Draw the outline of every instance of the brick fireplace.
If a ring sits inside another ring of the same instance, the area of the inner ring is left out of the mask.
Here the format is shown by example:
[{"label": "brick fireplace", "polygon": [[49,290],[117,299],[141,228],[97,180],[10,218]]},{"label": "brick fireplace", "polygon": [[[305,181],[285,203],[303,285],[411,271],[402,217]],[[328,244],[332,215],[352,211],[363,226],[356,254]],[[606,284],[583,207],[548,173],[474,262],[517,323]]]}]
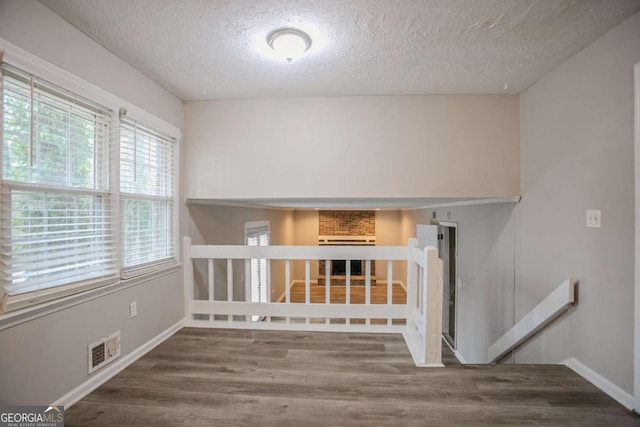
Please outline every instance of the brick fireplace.
[{"label": "brick fireplace", "polygon": [[[320,245],[375,245],[375,211],[319,211],[319,219],[318,240]],[[343,260],[331,260],[330,273],[330,285],[346,285],[346,270],[347,262]],[[350,260],[351,274],[351,285],[359,286],[365,286],[365,262],[361,260]],[[319,267],[318,284],[324,286],[326,282],[326,261],[320,260]],[[371,286],[375,285],[375,262],[371,262]]]}]

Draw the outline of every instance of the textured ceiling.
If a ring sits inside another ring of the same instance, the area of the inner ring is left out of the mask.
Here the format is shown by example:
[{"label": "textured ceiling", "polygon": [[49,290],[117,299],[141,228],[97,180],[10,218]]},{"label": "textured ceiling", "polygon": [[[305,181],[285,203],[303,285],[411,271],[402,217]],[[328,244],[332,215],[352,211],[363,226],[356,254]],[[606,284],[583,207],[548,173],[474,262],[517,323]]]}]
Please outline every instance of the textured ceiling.
[{"label": "textured ceiling", "polygon": [[[296,96],[481,93],[518,93],[553,68],[640,8],[639,0],[240,0],[40,0],[48,7],[102,45],[183,100]],[[303,29],[313,38],[313,45],[305,56],[291,63],[274,59],[269,53],[265,39],[270,30],[287,26]]]}]

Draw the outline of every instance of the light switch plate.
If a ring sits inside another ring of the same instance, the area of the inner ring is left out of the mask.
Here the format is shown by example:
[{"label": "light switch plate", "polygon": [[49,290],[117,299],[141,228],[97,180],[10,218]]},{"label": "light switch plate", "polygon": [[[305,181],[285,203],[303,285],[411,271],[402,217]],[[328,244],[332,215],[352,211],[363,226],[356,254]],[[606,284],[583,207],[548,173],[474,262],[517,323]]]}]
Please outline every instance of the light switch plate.
[{"label": "light switch plate", "polygon": [[136,303],[135,301],[130,304],[130,317],[132,318],[137,316],[137,301]]},{"label": "light switch plate", "polygon": [[586,213],[586,226],[589,228],[601,228],[601,211],[599,210],[587,210]]}]

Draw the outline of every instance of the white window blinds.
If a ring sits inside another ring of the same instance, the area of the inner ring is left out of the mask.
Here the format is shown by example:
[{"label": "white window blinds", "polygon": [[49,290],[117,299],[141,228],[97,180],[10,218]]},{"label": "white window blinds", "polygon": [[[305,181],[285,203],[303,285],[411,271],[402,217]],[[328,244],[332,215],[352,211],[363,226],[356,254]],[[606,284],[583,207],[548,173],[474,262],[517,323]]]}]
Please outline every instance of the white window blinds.
[{"label": "white window blinds", "polygon": [[2,69],[2,185],[0,253],[2,257],[2,287],[9,296],[51,288],[66,284],[93,281],[116,276],[118,268],[111,206],[112,196],[109,190],[109,140],[112,114],[110,110],[38,78],[3,64]]},{"label": "white window blinds", "polygon": [[[266,292],[267,282],[269,279],[269,268],[267,259],[251,259],[250,264],[251,296],[252,302],[268,302],[268,296]],[[270,241],[269,225],[246,229],[247,245],[252,246],[270,246]],[[254,321],[258,319],[257,315],[252,317]]]},{"label": "white window blinds", "polygon": [[120,127],[120,179],[123,256],[123,265],[125,269],[139,268],[151,264],[174,259],[176,255],[175,202],[177,170],[177,161],[176,140],[123,117]]}]

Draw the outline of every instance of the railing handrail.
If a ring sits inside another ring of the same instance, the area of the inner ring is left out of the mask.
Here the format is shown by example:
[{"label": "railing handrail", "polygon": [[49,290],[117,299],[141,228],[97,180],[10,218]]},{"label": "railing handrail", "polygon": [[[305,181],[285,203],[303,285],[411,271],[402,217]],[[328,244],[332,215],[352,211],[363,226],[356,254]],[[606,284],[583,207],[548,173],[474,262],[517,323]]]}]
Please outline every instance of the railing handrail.
[{"label": "railing handrail", "polygon": [[407,260],[410,248],[406,246],[339,246],[335,245],[327,246],[285,246],[281,245],[261,246],[231,245],[191,245],[191,259],[247,259],[258,258],[284,260],[288,259],[293,260],[319,260],[336,259],[378,260],[382,259],[395,261]]},{"label": "railing handrail", "polygon": [[574,289],[577,282],[574,278],[568,278],[548,295],[528,313],[517,322],[504,334],[493,343],[488,349],[488,359],[489,363],[495,363],[516,348],[521,345],[571,307],[575,301],[575,296]]}]

